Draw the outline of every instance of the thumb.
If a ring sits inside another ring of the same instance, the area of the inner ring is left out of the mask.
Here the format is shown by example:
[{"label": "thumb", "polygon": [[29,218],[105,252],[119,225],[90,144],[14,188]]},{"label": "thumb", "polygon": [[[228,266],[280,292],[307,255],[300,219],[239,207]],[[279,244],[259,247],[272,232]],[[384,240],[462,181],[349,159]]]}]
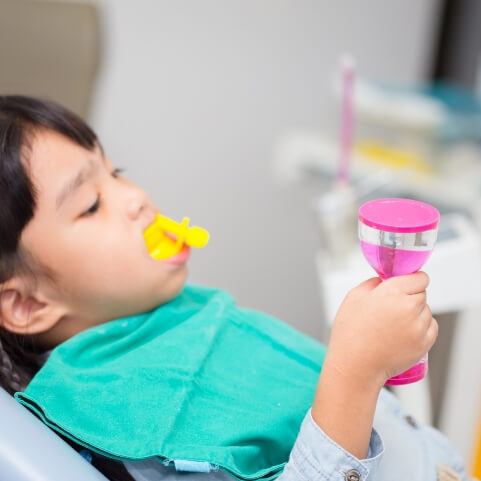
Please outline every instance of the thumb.
[{"label": "thumb", "polygon": [[357,291],[362,292],[368,292],[374,289],[380,284],[382,283],[382,279],[379,277],[372,277],[360,283],[356,288]]}]

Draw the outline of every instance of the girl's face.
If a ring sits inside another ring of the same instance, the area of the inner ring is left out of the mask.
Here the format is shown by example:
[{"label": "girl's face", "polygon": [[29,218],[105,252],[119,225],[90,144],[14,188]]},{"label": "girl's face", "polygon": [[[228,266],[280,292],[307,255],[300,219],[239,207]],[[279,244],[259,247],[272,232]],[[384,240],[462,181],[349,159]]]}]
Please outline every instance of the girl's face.
[{"label": "girl's face", "polygon": [[32,142],[28,166],[31,179],[37,191],[37,208],[33,218],[26,226],[21,237],[21,243],[31,254],[56,275],[57,285],[43,284],[41,301],[50,303],[52,310],[44,309],[50,318],[48,331],[42,334],[47,343],[55,344],[86,328],[115,318],[149,310],[174,298],[182,288],[187,276],[187,266],[171,264],[151,259],[144,243],[143,232],[152,221],[158,209],[141,189],[122,175],[118,175],[110,159],[102,155],[100,149],[90,152],[63,136],[51,131],[44,131],[37,134]]}]

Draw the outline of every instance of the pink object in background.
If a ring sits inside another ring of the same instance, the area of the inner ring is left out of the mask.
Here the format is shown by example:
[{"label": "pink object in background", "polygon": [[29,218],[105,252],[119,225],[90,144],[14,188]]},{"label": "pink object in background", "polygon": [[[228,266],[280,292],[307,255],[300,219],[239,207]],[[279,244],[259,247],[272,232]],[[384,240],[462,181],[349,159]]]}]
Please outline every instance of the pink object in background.
[{"label": "pink object in background", "polygon": [[[384,198],[366,202],[359,208],[358,217],[359,235],[362,251],[366,259],[382,279],[387,279],[393,276],[413,273],[419,271],[429,257],[434,247],[436,240],[440,216],[439,211],[429,204],[411,199],[393,198]],[[424,378],[428,369],[428,355],[426,354],[421,360],[409,369],[387,380],[386,385],[396,385],[412,383]]]},{"label": "pink object in background", "polygon": [[348,183],[350,180],[350,160],[352,153],[353,134],[354,124],[354,94],[355,72],[354,62],[349,56],[344,56],[341,60],[341,103],[340,142],[339,163],[337,175],[337,181],[343,183]]}]

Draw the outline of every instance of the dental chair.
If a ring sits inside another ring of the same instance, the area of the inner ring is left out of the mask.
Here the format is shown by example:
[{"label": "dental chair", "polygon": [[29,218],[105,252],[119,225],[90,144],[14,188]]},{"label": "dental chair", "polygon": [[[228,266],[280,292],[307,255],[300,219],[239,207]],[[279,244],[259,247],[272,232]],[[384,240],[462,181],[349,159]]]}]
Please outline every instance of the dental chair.
[{"label": "dental chair", "polygon": [[0,387],[0,481],[109,481],[85,459],[29,411],[17,402],[4,390]]}]

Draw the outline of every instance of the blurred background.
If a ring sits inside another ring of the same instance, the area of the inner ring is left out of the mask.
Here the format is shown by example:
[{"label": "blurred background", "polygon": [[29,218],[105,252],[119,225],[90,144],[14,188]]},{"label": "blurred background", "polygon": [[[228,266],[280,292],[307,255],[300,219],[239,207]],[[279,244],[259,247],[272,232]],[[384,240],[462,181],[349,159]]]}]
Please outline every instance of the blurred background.
[{"label": "blurred background", "polygon": [[[430,378],[399,394],[414,413],[445,431],[459,448],[474,473],[481,477],[478,445],[481,410],[481,307],[481,261],[479,235],[481,224],[481,2],[474,0],[335,1],[319,0],[202,0],[101,0],[81,1],[0,0],[0,92],[35,95],[55,99],[85,117],[98,134],[108,155],[149,193],[166,215],[180,220],[184,215],[211,232],[210,246],[191,255],[189,281],[230,290],[239,304],[263,310],[326,343],[334,314],[347,290],[374,273],[362,258],[357,243],[355,210],[362,201],[380,196],[401,196],[429,201],[441,211],[442,220],[437,246],[425,269],[431,275],[432,308],[442,327],[438,342],[430,354]],[[347,156],[349,189],[340,194],[336,187],[341,152],[342,102],[347,100],[342,72],[350,64],[355,79],[352,93],[353,133]]]}]

